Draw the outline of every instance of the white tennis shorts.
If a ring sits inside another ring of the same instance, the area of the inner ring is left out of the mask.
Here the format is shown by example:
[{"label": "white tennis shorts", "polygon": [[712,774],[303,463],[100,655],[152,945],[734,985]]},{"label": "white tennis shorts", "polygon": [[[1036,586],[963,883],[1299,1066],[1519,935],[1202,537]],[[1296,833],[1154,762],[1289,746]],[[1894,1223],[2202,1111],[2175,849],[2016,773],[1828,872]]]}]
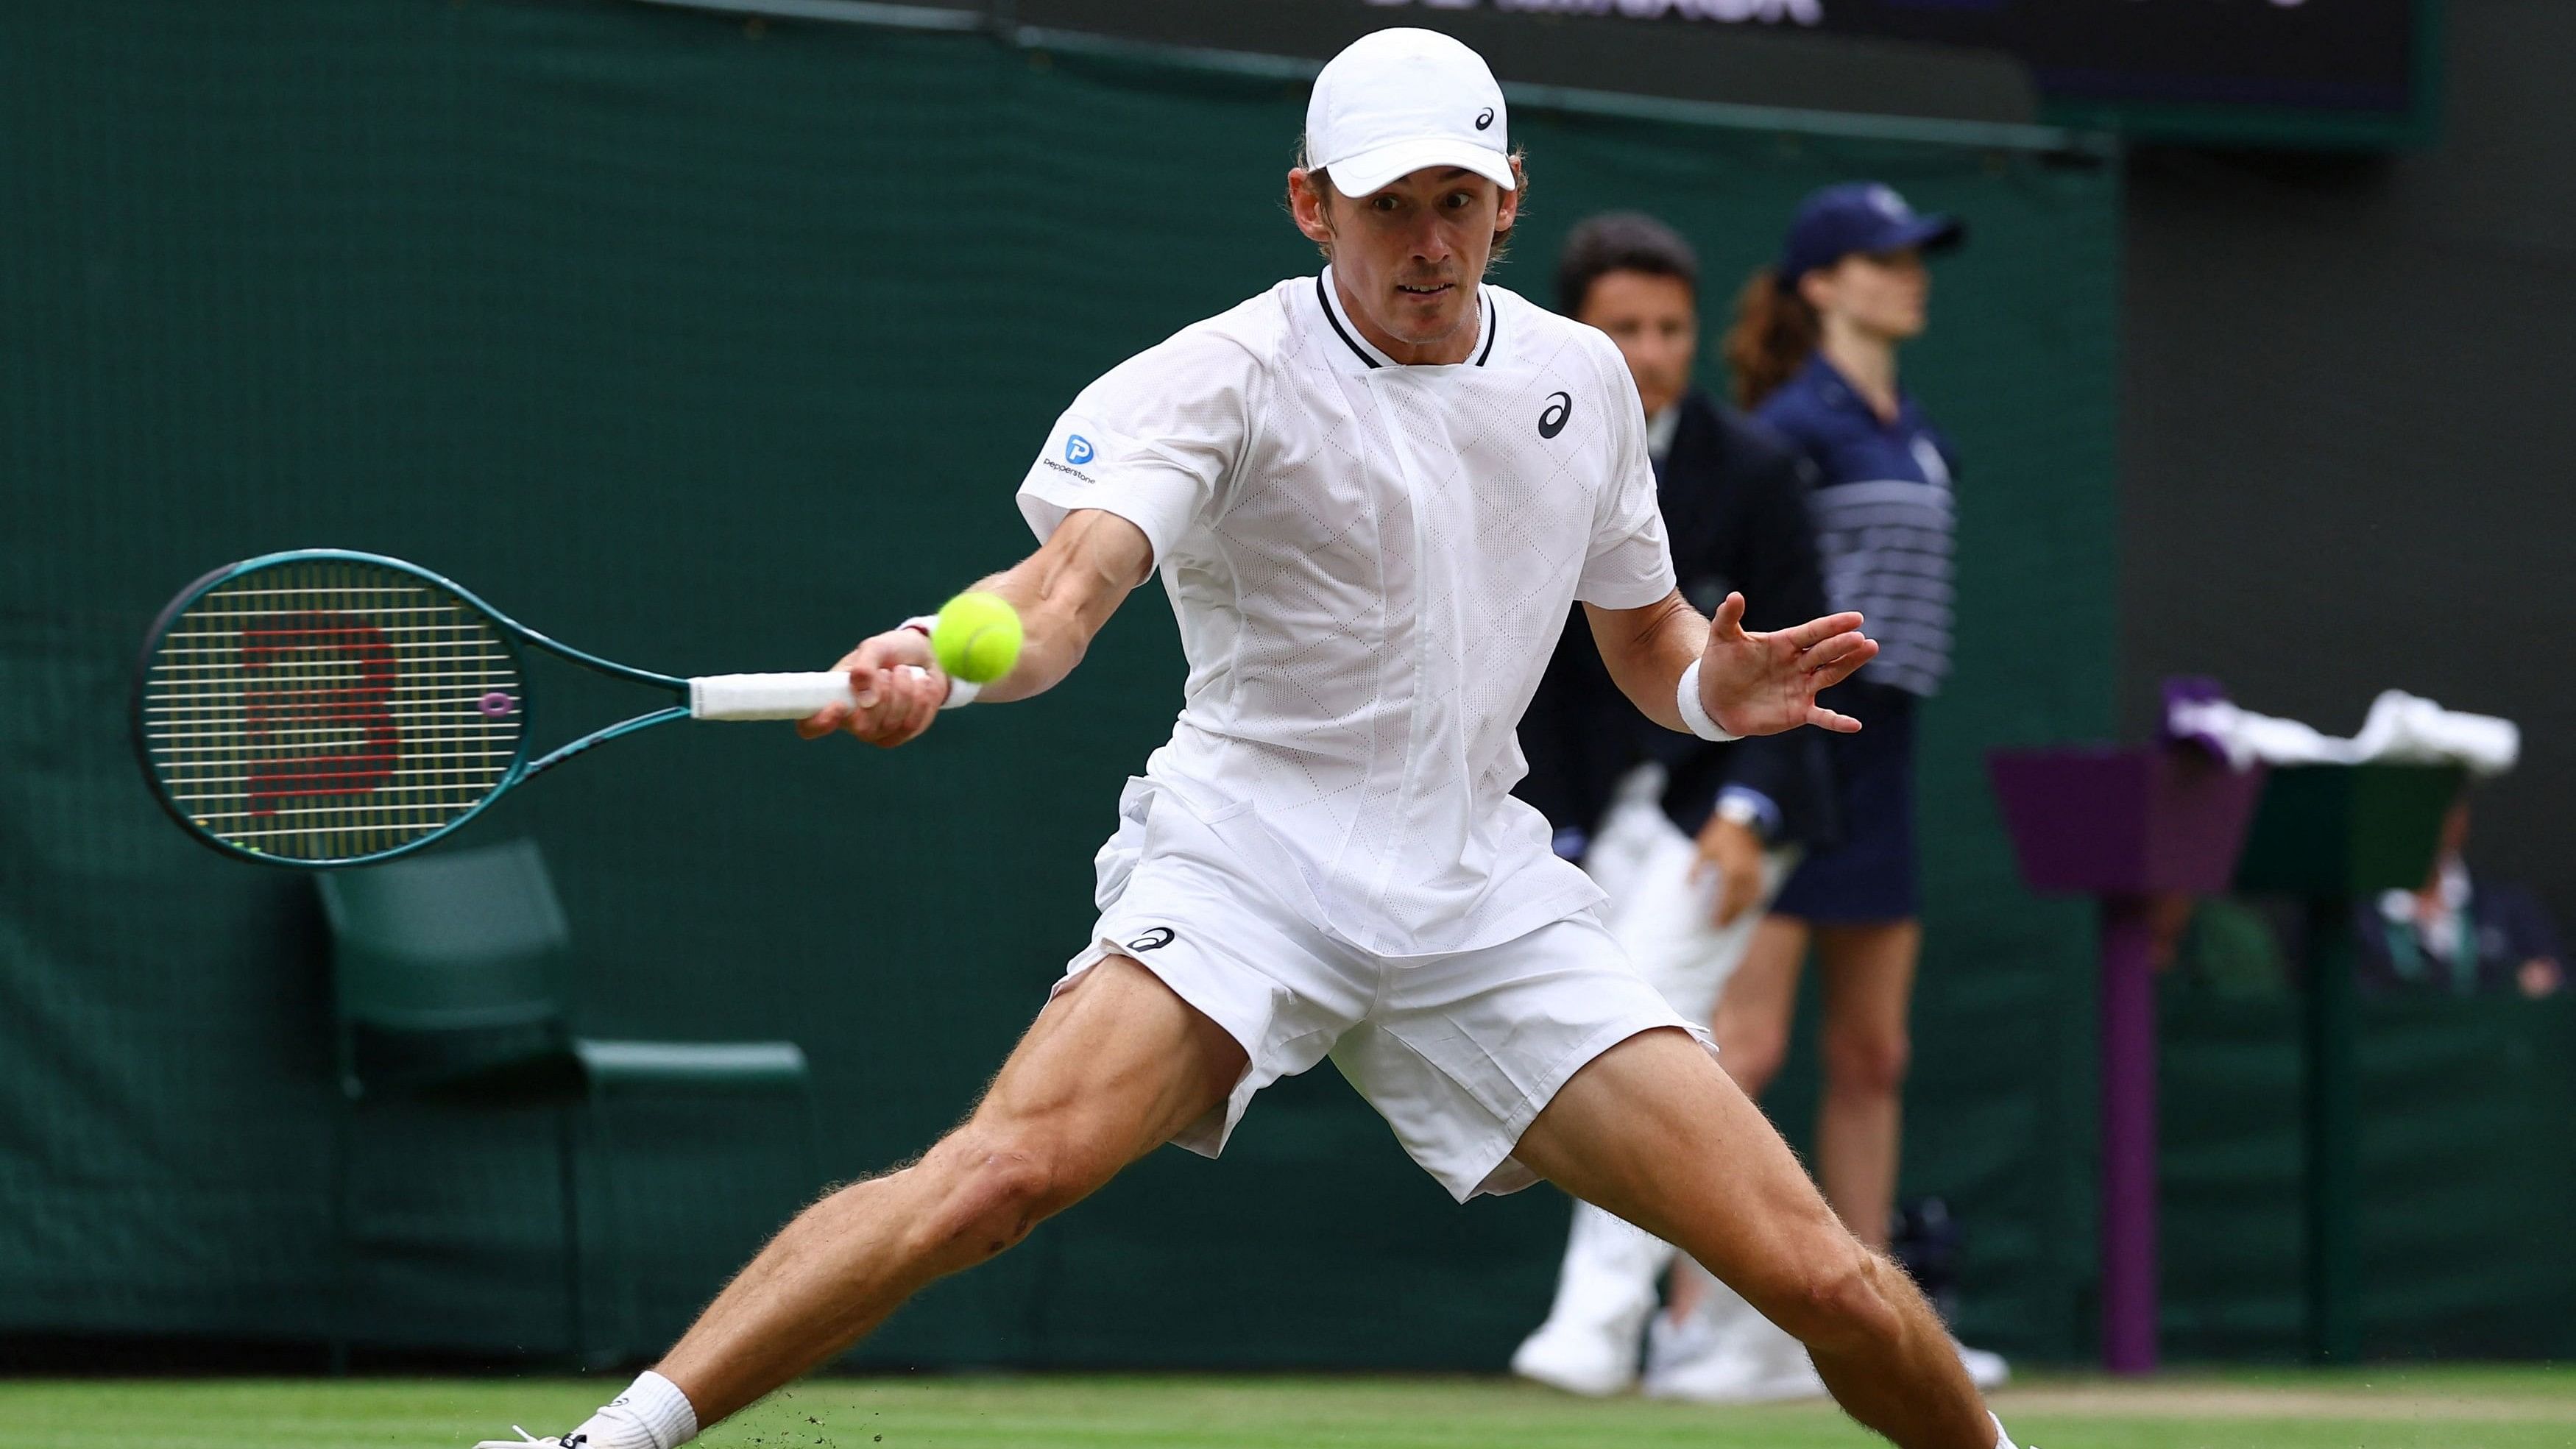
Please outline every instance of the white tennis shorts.
[{"label": "white tennis shorts", "polygon": [[1121,800],[1121,827],[1096,857],[1100,914],[1091,945],[1071,959],[1057,992],[1111,954],[1130,956],[1235,1038],[1249,1059],[1228,1100],[1174,1137],[1176,1145],[1215,1158],[1256,1093],[1280,1077],[1301,1074],[1327,1057],[1390,1124],[1406,1152],[1458,1200],[1519,1190],[1538,1179],[1510,1155],[1530,1123],[1575,1072],[1612,1046],[1645,1030],[1683,1028],[1714,1050],[1705,1028],[1679,1016],[1636,970],[1594,911],[1588,909],[1493,947],[1438,955],[1391,957],[1370,954],[1324,931],[1286,901],[1169,791],[1136,779]]}]

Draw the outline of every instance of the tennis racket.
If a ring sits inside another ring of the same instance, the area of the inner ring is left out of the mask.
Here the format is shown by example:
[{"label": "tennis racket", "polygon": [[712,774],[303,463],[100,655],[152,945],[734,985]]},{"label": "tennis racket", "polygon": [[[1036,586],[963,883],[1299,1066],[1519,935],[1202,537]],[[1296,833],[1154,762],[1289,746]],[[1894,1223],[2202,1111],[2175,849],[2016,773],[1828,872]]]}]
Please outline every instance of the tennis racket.
[{"label": "tennis racket", "polygon": [[[795,719],[851,697],[846,673],[740,674],[683,679],[629,667],[579,651],[523,626],[452,582],[400,559],[319,548],[266,555],[214,570],[179,593],[151,628],[133,689],[134,747],[158,801],[191,836],[226,854],[271,865],[327,869],[379,861],[418,849],[467,822],[505,792],[606,741],[677,720]],[[528,644],[606,675],[670,691],[674,703],[593,731],[532,759],[521,647]]]}]

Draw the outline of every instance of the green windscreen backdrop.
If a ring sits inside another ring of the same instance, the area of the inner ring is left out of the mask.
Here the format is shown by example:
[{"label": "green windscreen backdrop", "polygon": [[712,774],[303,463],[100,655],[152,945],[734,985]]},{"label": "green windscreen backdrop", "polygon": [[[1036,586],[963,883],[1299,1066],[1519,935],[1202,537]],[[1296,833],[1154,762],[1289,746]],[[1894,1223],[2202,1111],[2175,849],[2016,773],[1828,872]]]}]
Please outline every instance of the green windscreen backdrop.
[{"label": "green windscreen backdrop", "polygon": [[[2576,1194],[2576,999],[2421,995],[2364,1000],[2360,1013],[2362,1351],[2369,1357],[2565,1358],[2576,1355],[2576,1236],[2567,1231]],[[2302,1231],[2302,1091],[2296,1050],[2301,1003],[2283,996],[2231,997],[2171,979],[2164,989],[2164,1337],[2168,1353],[2187,1358],[2287,1358],[2305,1349]]]},{"label": "green windscreen backdrop", "polygon": [[[935,35],[569,0],[45,0],[0,21],[0,1331],[318,1337],[328,1331],[330,1066],[324,944],[311,881],[223,860],[180,837],[146,797],[124,737],[130,661],[156,608],[209,566],[286,546],[353,546],[422,561],[579,647],[670,673],[809,668],[1031,547],[1010,494],[1057,412],[1087,380],[1179,327],[1318,262],[1280,209],[1305,93],[1293,80]],[[1972,222],[1907,375],[1964,455],[1959,669],[1925,724],[1928,920],[1905,1185],[1949,1198],[1968,1231],[1965,1335],[2019,1354],[2070,1354],[2088,1343],[2092,1249],[2090,915],[2019,892],[1978,765],[1985,747],[2105,733],[2112,691],[2117,174],[2035,150],[1754,130],[1523,107],[1512,119],[1534,174],[1529,218],[1499,281],[1544,299],[1557,241],[1590,211],[1651,208],[1702,248],[1713,316],[1810,187],[1868,175]],[[1182,674],[1168,607],[1151,591],[1129,604],[1070,683],[1037,703],[957,714],[905,752],[797,741],[786,727],[670,728],[612,746],[509,799],[471,837],[534,837],[553,864],[578,948],[578,1022],[591,1035],[798,1039],[814,1060],[834,1175],[883,1170],[959,1117],[1087,931],[1092,869],[1120,783],[1168,728]],[[1220,1164],[1166,1150],[999,1262],[931,1291],[857,1355],[874,1363],[1497,1366],[1545,1306],[1566,1214],[1552,1189],[1458,1208],[1409,1164],[1367,1107],[1326,1069],[1266,1093]],[[422,1105],[369,1112],[356,1175],[357,1335],[372,1345],[547,1351],[560,1345],[550,1121]],[[617,1215],[634,1294],[604,1331],[650,1352],[812,1185],[778,1181],[766,1108],[649,1102],[618,1110]],[[631,690],[537,664],[544,734],[644,703]]]}]

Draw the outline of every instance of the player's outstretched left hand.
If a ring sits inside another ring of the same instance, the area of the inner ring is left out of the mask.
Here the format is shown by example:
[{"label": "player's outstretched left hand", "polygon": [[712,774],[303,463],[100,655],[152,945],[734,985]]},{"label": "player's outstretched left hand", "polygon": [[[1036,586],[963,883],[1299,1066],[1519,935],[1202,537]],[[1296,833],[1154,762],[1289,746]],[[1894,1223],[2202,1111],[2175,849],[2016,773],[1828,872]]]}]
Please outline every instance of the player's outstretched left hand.
[{"label": "player's outstretched left hand", "polygon": [[1858,732],[1861,722],[1814,703],[1818,692],[1849,677],[1878,652],[1878,644],[1859,632],[1864,619],[1856,612],[1836,613],[1780,632],[1746,632],[1741,625],[1745,604],[1741,593],[1731,593],[1715,612],[1699,678],[1703,705],[1722,728],[1739,736],[1773,734],[1809,724],[1838,732]]}]

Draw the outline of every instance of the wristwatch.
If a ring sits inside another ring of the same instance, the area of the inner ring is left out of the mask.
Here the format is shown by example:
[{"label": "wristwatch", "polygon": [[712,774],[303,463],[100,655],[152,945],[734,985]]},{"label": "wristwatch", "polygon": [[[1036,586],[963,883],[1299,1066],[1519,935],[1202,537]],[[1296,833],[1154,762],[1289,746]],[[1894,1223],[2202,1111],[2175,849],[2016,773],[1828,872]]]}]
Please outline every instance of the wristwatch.
[{"label": "wristwatch", "polygon": [[1715,811],[1718,818],[1748,829],[1759,839],[1767,839],[1764,814],[1753,802],[1739,795],[1725,795],[1717,803]]}]

